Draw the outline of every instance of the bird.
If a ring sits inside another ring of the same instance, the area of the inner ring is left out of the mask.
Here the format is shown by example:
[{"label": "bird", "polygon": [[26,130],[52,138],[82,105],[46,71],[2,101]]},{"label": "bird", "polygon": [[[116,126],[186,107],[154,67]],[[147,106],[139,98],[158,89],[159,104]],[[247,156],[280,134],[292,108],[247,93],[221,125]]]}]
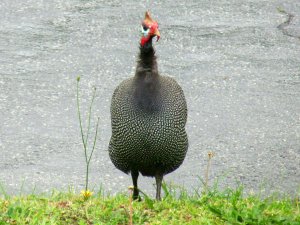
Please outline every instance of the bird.
[{"label": "bird", "polygon": [[188,148],[188,138],[185,128],[187,120],[187,105],[183,90],[173,77],[159,75],[157,61],[153,44],[154,37],[157,42],[160,38],[159,27],[157,21],[153,20],[149,11],[146,11],[144,19],[141,24],[141,37],[139,45],[139,52],[135,75],[121,82],[116,88],[113,93],[110,108],[112,133],[108,149],[110,159],[116,168],[128,174],[131,174],[133,185],[133,199],[140,199],[138,185],[138,177],[140,173],[144,176],[155,177],[156,185],[156,199],[161,201],[161,192],[163,177],[177,169],[184,161]]}]

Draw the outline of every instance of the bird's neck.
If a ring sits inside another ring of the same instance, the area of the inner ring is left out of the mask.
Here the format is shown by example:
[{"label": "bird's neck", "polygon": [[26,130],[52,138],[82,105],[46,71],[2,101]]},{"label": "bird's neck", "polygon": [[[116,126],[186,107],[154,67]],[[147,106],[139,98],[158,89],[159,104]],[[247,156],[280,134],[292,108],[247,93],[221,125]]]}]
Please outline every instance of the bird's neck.
[{"label": "bird's neck", "polygon": [[148,44],[147,42],[143,47],[141,45],[140,50],[139,58],[137,63],[136,76],[141,77],[139,76],[144,76],[147,74],[149,75],[150,73],[153,78],[158,76],[158,71],[156,58],[155,53],[155,51],[152,45],[152,40],[150,40]]},{"label": "bird's neck", "polygon": [[148,112],[153,112],[159,109],[159,104],[157,103],[159,94],[159,76],[158,72],[157,67],[155,52],[151,44],[148,46],[140,47],[140,51],[139,58],[136,71],[135,80],[136,84],[135,95],[135,100],[139,108]]}]

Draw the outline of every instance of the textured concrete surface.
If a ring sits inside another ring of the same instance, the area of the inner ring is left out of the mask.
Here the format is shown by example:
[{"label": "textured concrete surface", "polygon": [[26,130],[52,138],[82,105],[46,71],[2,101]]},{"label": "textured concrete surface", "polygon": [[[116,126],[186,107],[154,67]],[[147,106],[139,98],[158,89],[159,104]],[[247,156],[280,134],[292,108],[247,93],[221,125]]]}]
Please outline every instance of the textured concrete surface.
[{"label": "textured concrete surface", "polygon": [[[175,77],[184,89],[188,104],[189,111],[187,128],[190,144],[186,159],[179,169],[166,177],[166,181],[181,185],[191,190],[202,186],[199,177],[203,177],[207,162],[207,153],[212,150],[215,154],[210,175],[210,184],[218,180],[221,187],[234,186],[238,183],[243,183],[247,190],[262,191],[282,191],[294,194],[299,190],[300,182],[300,7],[299,1],[259,0],[224,0],[213,2],[204,0],[149,2],[121,1],[45,0],[2,0],[0,5],[0,181],[9,193],[48,191],[54,188],[65,190],[71,185],[78,189],[83,188],[85,167],[76,109],[76,77],[80,75],[82,113],[86,113],[93,86],[97,87],[93,119],[100,117],[99,135],[96,152],[91,164],[91,185],[97,189],[102,185],[105,191],[126,191],[131,182],[131,177],[115,169],[108,157],[107,148],[110,136],[110,100],[113,90],[123,79],[134,75],[136,57],[138,50],[140,22],[146,9],[150,9],[160,25],[161,39],[156,45],[160,73]],[[140,177],[139,186],[148,193],[154,193],[154,179]]]}]

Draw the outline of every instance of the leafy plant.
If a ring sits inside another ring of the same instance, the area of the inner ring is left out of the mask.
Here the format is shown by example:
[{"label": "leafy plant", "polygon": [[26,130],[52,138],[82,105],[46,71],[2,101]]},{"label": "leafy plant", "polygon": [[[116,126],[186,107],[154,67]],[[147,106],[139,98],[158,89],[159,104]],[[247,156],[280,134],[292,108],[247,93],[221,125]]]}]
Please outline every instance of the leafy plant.
[{"label": "leafy plant", "polygon": [[141,201],[129,201],[126,193],[118,193],[112,196],[106,196],[90,198],[87,202],[80,196],[73,191],[65,193],[54,190],[50,196],[40,194],[38,195],[32,195],[11,197],[7,199],[0,197],[0,225],[15,224],[95,224],[130,224],[130,219],[134,225],[143,224],[164,224],[168,225],[177,224],[257,224],[285,224],[296,225],[300,224],[300,213],[298,203],[298,198],[272,196],[262,199],[255,194],[244,195],[242,186],[236,189],[216,190],[213,192],[203,193],[200,197],[183,193],[177,187],[176,196],[174,194],[173,187],[166,186],[169,192],[168,197],[159,202],[146,197]]},{"label": "leafy plant", "polygon": [[91,159],[94,152],[98,133],[99,120],[99,116],[97,119],[96,129],[95,134],[91,151],[88,151],[88,143],[90,131],[91,120],[91,116],[92,108],[95,97],[96,92],[96,88],[94,86],[93,91],[93,93],[91,103],[89,108],[88,117],[88,121],[86,134],[84,135],[82,123],[81,113],[80,110],[79,91],[79,86],[80,78],[78,75],[77,80],[77,108],[81,134],[84,151],[86,166],[86,174],[85,185],[85,189],[82,193],[85,199],[86,198],[90,197],[92,193],[88,190],[89,178],[89,171]]}]

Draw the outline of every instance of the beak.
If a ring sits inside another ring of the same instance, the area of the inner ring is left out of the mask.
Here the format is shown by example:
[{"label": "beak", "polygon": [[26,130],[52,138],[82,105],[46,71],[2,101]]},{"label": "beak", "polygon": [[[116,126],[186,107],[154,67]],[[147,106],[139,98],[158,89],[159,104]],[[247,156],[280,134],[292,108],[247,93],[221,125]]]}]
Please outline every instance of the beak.
[{"label": "beak", "polygon": [[156,40],[157,42],[160,38],[160,33],[158,29],[156,29],[154,33],[154,34],[157,38]]}]

